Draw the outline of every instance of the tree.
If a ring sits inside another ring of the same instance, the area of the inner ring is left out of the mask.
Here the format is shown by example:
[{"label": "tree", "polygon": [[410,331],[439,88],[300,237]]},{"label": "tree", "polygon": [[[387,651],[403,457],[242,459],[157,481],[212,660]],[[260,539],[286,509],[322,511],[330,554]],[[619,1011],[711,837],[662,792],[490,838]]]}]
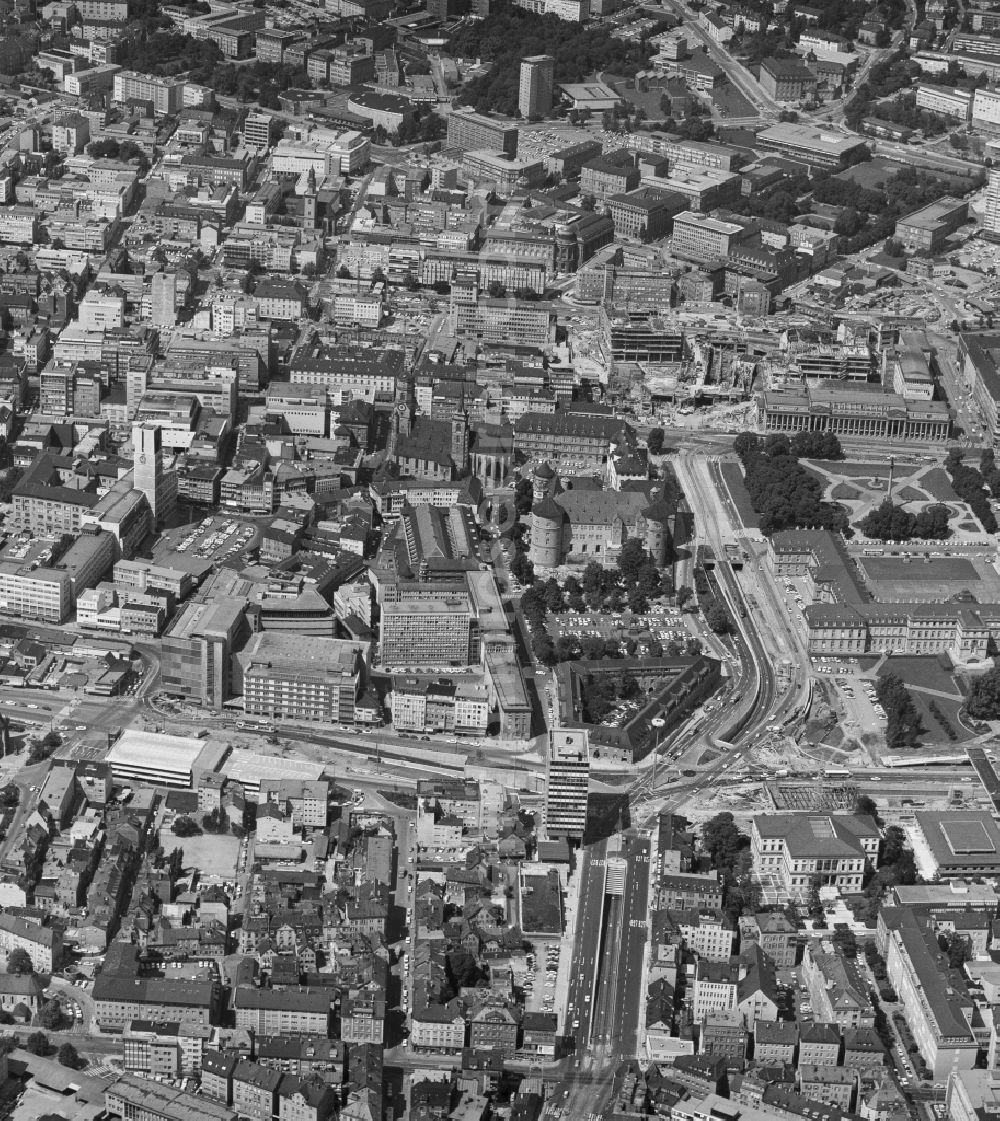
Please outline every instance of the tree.
[{"label": "tree", "polygon": [[807,904],[808,912],[816,927],[825,928],[826,924],[825,913],[820,896],[821,879],[818,875],[811,880]]},{"label": "tree", "polygon": [[20,790],[15,783],[10,783],[0,791],[0,805],[9,808],[15,807],[19,804],[20,798]]},{"label": "tree", "polygon": [[581,586],[585,595],[594,592],[602,593],[604,589],[606,577],[605,571],[601,565],[595,561],[590,561],[586,567],[583,574]]},{"label": "tree", "polygon": [[749,838],[741,832],[736,825],[732,813],[725,811],[716,815],[703,826],[701,839],[703,848],[708,852],[714,868],[727,874],[731,873],[740,852],[749,846]]},{"label": "tree", "polygon": [[29,974],[33,972],[33,966],[31,958],[27,952],[19,947],[11,951],[7,959],[7,972],[11,974],[20,975]]},{"label": "tree", "polygon": [[730,627],[730,617],[728,611],[717,600],[711,604],[706,613],[706,623],[715,634],[722,635],[729,633]]},{"label": "tree", "polygon": [[336,276],[339,279],[352,279],[352,275],[349,268],[343,264],[337,269]]},{"label": "tree", "polygon": [[185,815],[181,815],[174,820],[172,827],[172,831],[176,836],[183,837],[189,837],[197,835],[201,833],[201,829],[195,821],[190,817]]},{"label": "tree", "polygon": [[544,585],[545,606],[549,612],[557,614],[565,611],[565,604],[563,594],[558,582],[555,578],[550,578]]},{"label": "tree", "polygon": [[532,563],[523,552],[518,552],[514,557],[510,564],[510,574],[521,583],[525,585],[530,585],[534,580],[534,571]]},{"label": "tree", "polygon": [[65,1067],[76,1070],[85,1065],[82,1061],[75,1047],[70,1042],[65,1042],[60,1047],[57,1054],[58,1062]]},{"label": "tree", "polygon": [[687,605],[694,599],[694,591],[689,585],[681,585],[676,591],[676,603],[678,608],[683,611]]},{"label": "tree", "polygon": [[626,585],[633,585],[637,583],[639,573],[643,565],[648,562],[649,558],[641,541],[637,538],[628,538],[622,546],[617,559],[617,568]]},{"label": "tree", "polygon": [[887,721],[886,741],[889,748],[910,747],[916,746],[919,737],[925,731],[921,723],[919,715],[907,690],[899,676],[891,673],[879,677],[876,683],[876,694],[880,704],[886,713]]},{"label": "tree", "polygon": [[665,434],[663,428],[657,427],[650,430],[647,440],[647,449],[651,454],[658,455],[662,452]]},{"label": "tree", "polygon": [[27,1050],[33,1054],[39,1056],[46,1056],[51,1053],[52,1049],[48,1036],[45,1032],[38,1031],[29,1035],[26,1044]]},{"label": "tree", "polygon": [[168,874],[172,882],[175,882],[181,878],[183,871],[183,861],[184,857],[183,850],[178,847],[172,850],[167,858],[167,868]]},{"label": "tree", "polygon": [[854,814],[871,816],[877,824],[881,825],[881,819],[876,802],[868,795],[859,793],[854,802]]},{"label": "tree", "polygon": [[201,827],[206,833],[215,834],[219,834],[225,832],[226,828],[226,821],[220,809],[216,807],[209,813],[202,816],[201,823]]},{"label": "tree", "polygon": [[65,1019],[63,1008],[58,1000],[53,999],[46,1002],[41,1008],[38,1015],[38,1021],[41,1026],[49,1030],[57,1031],[64,1025]]}]

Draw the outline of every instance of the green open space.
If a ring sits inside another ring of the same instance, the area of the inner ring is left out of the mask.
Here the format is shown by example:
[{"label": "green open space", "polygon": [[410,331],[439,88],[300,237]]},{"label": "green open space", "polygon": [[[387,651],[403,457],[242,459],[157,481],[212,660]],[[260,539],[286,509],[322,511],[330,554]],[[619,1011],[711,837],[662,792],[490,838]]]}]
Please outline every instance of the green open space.
[{"label": "green open space", "polygon": [[739,464],[729,462],[721,464],[721,472],[744,527],[756,529],[760,524],[758,515],[754,510],[744,480],[743,472]]},{"label": "green open space", "polygon": [[927,472],[920,478],[919,485],[929,493],[933,499],[937,501],[950,502],[957,501],[957,496],[951,484],[950,478],[942,468],[936,467]]},{"label": "green open space", "polygon": [[960,698],[960,692],[951,673],[943,667],[936,656],[890,656],[879,670],[879,677],[893,672],[907,685],[950,694]]}]

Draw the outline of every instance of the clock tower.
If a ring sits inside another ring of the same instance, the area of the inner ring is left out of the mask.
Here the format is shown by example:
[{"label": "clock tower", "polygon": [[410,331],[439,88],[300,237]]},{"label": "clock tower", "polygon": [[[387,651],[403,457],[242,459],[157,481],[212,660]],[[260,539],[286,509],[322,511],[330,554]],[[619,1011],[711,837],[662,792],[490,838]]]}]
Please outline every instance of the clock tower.
[{"label": "clock tower", "polygon": [[132,432],[133,454],[133,487],[144,493],[151,508],[156,525],[160,527],[173,511],[176,505],[177,489],[176,471],[164,469],[161,432],[158,424],[134,424]]}]

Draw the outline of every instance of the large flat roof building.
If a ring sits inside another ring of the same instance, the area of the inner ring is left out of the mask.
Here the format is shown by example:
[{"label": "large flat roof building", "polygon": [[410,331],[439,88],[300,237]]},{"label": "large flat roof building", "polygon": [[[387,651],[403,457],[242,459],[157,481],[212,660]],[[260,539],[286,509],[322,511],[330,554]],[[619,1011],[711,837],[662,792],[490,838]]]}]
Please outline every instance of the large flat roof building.
[{"label": "large flat roof building", "polygon": [[860,157],[866,149],[865,141],[856,136],[840,132],[829,127],[822,127],[812,124],[790,123],[778,123],[760,132],[757,136],[755,147],[779,152],[794,159],[799,159],[813,166],[826,167],[844,167],[849,165],[855,157]]},{"label": "large flat roof building", "polygon": [[127,728],[108,753],[107,760],[111,765],[113,778],[120,781],[129,781],[188,788],[192,786],[192,779],[205,744],[203,740],[193,737],[168,735]]},{"label": "large flat roof building", "polygon": [[915,813],[916,839],[921,848],[918,857],[923,857],[933,874],[942,879],[955,876],[997,875],[1000,871],[1000,830],[989,812],[970,810],[950,810],[944,812],[926,811]]},{"label": "large flat roof building", "polygon": [[280,632],[263,632],[254,635],[238,659],[242,667],[244,703],[246,713],[277,719],[330,723],[353,722],[355,702],[361,690],[368,646],[358,642]]}]

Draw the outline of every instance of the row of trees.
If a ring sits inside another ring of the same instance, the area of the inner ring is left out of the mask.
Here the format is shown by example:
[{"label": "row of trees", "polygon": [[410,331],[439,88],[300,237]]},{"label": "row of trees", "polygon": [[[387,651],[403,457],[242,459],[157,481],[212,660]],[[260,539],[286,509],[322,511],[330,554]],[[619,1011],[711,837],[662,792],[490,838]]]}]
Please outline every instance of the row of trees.
[{"label": "row of trees", "polygon": [[773,435],[762,439],[751,433],[742,433],[733,444],[743,466],[746,486],[753,508],[760,516],[760,531],[768,535],[783,529],[802,528],[821,528],[850,533],[846,511],[839,505],[823,501],[821,483],[798,462],[786,435]]},{"label": "row of trees", "polygon": [[904,506],[894,504],[888,497],[857,524],[864,536],[878,540],[903,542],[915,539],[943,540],[951,534],[948,507],[940,503],[929,505],[916,514],[910,513]]},{"label": "row of trees", "polygon": [[898,675],[890,673],[878,678],[875,688],[877,698],[887,716],[887,746],[891,749],[916,746],[920,737],[925,731],[922,725],[919,714],[907,689]]},{"label": "row of trees", "polygon": [[[944,466],[949,475],[953,489],[960,499],[967,503],[975,517],[980,521],[985,532],[991,534],[997,532],[998,526],[990,502],[989,494],[986,489],[982,472],[964,463],[964,454],[961,449],[952,448],[947,455]],[[993,468],[992,461],[987,458],[986,462]]]}]

